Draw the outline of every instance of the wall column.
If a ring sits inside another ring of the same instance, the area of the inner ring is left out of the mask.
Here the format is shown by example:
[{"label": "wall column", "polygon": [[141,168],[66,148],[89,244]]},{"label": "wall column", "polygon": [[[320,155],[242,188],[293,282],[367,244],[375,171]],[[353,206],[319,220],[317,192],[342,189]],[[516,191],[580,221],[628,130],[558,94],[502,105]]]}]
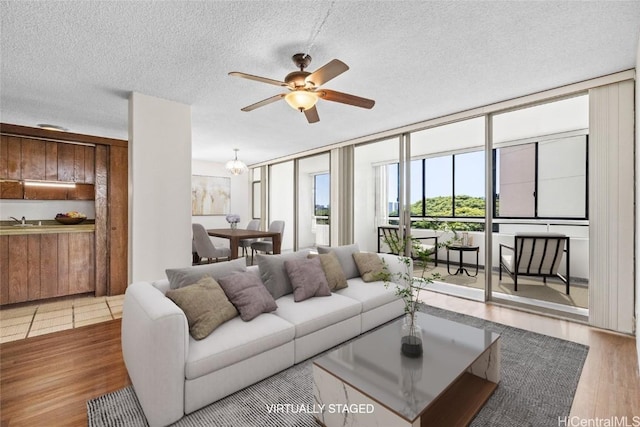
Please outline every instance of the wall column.
[{"label": "wall column", "polygon": [[129,181],[130,191],[129,214],[129,282],[164,279],[166,268],[191,266],[191,115],[190,106],[133,92],[129,99]]}]

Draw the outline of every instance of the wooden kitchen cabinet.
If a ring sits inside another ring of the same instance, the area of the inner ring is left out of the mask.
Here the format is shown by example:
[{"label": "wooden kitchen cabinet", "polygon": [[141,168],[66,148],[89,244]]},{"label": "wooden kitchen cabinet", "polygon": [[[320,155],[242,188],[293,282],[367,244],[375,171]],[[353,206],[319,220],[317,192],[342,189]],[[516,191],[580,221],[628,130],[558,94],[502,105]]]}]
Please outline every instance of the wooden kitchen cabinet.
[{"label": "wooden kitchen cabinet", "polygon": [[85,184],[93,184],[95,175],[95,147],[90,145],[66,143],[14,136],[2,135],[0,143],[0,179],[15,180],[39,180],[73,182]]},{"label": "wooden kitchen cabinet", "polygon": [[21,180],[21,164],[22,160],[21,145],[21,138],[12,136],[1,135],[0,142],[0,179],[17,180]]},{"label": "wooden kitchen cabinet", "polygon": [[21,141],[21,178],[24,180],[46,180],[46,142],[38,140],[22,138]]},{"label": "wooden kitchen cabinet", "polygon": [[46,234],[4,235],[0,236],[0,260],[3,266],[0,272],[0,304],[2,305],[70,295],[95,292],[95,255],[94,232],[89,232],[73,232]]},{"label": "wooden kitchen cabinet", "polygon": [[[39,200],[95,200],[95,230],[92,236],[92,261],[93,287],[87,292],[95,292],[95,296],[123,294],[128,284],[128,141],[0,123],[0,198]],[[55,288],[44,285],[27,287],[27,297],[39,294],[42,299],[63,295],[67,292],[78,292],[87,288],[82,281],[60,281],[59,274],[66,275],[64,265],[52,264],[52,259],[40,257],[40,277],[49,276],[53,282],[60,283]],[[7,304],[9,300],[22,299],[21,292],[22,287],[8,287],[9,280],[4,267],[9,260],[8,236],[0,236],[0,284],[0,304]],[[24,186],[22,179],[42,179],[48,181],[71,181],[76,183],[75,189]],[[23,273],[18,269],[12,273],[13,283],[24,283]],[[40,241],[42,247],[54,247],[50,237],[42,237]],[[67,252],[64,241],[55,240],[57,251]],[[69,244],[71,249],[75,248],[73,237]],[[32,238],[31,246],[27,245],[27,249],[36,247]],[[27,282],[35,283],[37,279],[31,278]],[[18,259],[15,251],[11,259]],[[68,289],[63,289],[65,283],[69,283]],[[21,248],[18,238],[16,245]]]},{"label": "wooden kitchen cabinet", "polygon": [[23,199],[24,197],[23,183],[19,181],[0,181],[0,199]]}]

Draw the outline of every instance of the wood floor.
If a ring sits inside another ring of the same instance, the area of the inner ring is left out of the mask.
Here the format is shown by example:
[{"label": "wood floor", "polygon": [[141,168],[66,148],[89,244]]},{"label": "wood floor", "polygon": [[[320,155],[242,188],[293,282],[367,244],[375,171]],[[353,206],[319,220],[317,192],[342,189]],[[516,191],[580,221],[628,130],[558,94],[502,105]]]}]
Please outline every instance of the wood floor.
[{"label": "wood floor", "polygon": [[0,402],[1,426],[87,426],[86,400],[119,389],[130,383],[121,354],[120,335],[121,319],[11,342],[0,345]]},{"label": "wood floor", "polygon": [[[120,342],[120,319],[108,322],[7,343],[0,345],[0,410],[2,427],[27,426],[87,426],[86,400],[122,388],[130,383],[122,360]],[[590,347],[570,415],[585,419],[627,417],[628,423],[633,423],[633,416],[640,416],[640,380],[634,338],[607,332],[576,323],[544,317],[495,305],[480,303],[425,291],[420,298],[431,305],[585,344]]]}]

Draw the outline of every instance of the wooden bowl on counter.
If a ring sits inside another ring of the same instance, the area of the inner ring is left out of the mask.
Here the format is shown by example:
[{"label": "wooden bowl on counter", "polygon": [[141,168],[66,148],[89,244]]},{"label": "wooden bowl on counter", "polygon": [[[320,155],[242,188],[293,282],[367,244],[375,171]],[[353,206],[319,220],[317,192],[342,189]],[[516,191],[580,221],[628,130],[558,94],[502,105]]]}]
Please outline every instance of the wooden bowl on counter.
[{"label": "wooden bowl on counter", "polygon": [[86,218],[82,217],[56,217],[55,220],[59,223],[66,225],[72,225],[79,224],[86,220]]}]

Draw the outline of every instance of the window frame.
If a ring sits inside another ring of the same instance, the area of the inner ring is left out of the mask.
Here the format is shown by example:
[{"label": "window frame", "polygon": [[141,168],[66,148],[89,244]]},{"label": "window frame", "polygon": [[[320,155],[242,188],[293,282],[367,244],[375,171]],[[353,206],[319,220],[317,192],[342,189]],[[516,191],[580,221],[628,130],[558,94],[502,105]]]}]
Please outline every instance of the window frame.
[{"label": "window frame", "polygon": [[[502,143],[497,147],[492,148],[491,153],[493,157],[492,184],[492,220],[522,220],[526,221],[537,220],[572,221],[583,221],[589,219],[589,133],[578,132],[577,134],[573,131],[567,133],[555,134],[537,138],[529,138],[520,142],[512,141]],[[585,136],[585,196],[584,217],[538,216],[538,174],[539,166],[538,143],[555,139],[560,139],[573,136]],[[497,171],[496,166],[497,150],[503,147],[535,143],[534,216],[522,217],[502,216],[496,215],[497,191]],[[456,192],[455,188],[456,156],[474,152],[484,152],[484,149],[468,149],[454,152],[443,152],[428,156],[411,159],[412,163],[420,159],[422,195],[422,211],[420,216],[411,214],[411,220],[424,220],[431,221],[440,220],[476,223],[485,218],[485,216],[456,216],[455,209]],[[452,182],[451,207],[452,216],[435,216],[427,215],[426,198],[426,160],[432,158],[451,157],[452,165],[451,178]],[[380,165],[383,167],[396,166],[397,172],[398,192],[399,194],[399,162],[391,162]],[[387,217],[392,221],[397,221],[399,214],[391,215],[387,207]],[[485,199],[485,215],[487,201]]]},{"label": "window frame", "polygon": [[[589,219],[589,133],[574,136],[584,136],[585,140],[585,195],[584,216],[578,217],[546,216],[538,215],[539,172],[539,154],[538,147],[540,142],[544,142],[550,140],[562,139],[566,137],[572,137],[565,135],[551,135],[551,137],[540,138],[517,144],[502,145],[492,149],[493,162],[492,179],[492,195],[493,219],[500,220],[550,220],[573,221],[583,221]],[[497,184],[497,150],[504,147],[519,145],[525,145],[528,144],[535,144],[534,175],[534,215],[529,217],[511,216],[499,216],[497,206]]]}]

